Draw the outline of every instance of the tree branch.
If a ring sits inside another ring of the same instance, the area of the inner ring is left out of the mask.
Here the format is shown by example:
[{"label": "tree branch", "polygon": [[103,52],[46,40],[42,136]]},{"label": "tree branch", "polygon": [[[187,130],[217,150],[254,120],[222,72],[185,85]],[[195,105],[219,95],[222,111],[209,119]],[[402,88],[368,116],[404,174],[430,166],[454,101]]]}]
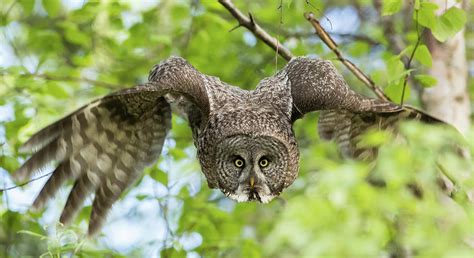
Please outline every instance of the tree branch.
[{"label": "tree branch", "polygon": [[45,80],[60,81],[68,81],[83,82],[92,84],[96,86],[113,90],[121,89],[122,87],[119,85],[109,83],[90,79],[86,78],[78,78],[67,76],[54,76],[46,74],[36,74],[28,73],[30,74],[25,74],[22,76],[27,76],[45,79]]},{"label": "tree branch", "polygon": [[309,12],[310,13],[305,13],[305,17],[310,23],[314,28],[316,33],[319,37],[336,55],[341,62],[361,81],[368,87],[381,99],[385,100],[390,101],[389,97],[385,95],[382,89],[374,83],[372,79],[364,73],[354,64],[350,61],[343,57],[342,53],[340,52],[336,43],[320,24],[320,22],[315,18],[313,13]]},{"label": "tree branch", "polygon": [[282,57],[286,60],[289,61],[293,56],[290,50],[281,45],[278,40],[270,35],[257,24],[256,23],[253,17],[250,13],[248,17],[243,14],[240,10],[235,7],[231,0],[219,0],[219,3],[225,7],[230,13],[239,23],[237,26],[230,30],[231,31],[238,28],[242,26],[245,27],[257,37],[274,50]]},{"label": "tree branch", "polygon": [[[234,5],[231,0],[219,0],[219,3],[224,6],[239,23],[237,26],[230,30],[231,31],[242,26],[247,28],[250,31],[258,38],[277,52],[281,56],[288,61],[293,57],[293,54],[286,48],[279,44],[278,40],[270,35],[257,24],[252,16],[249,12],[249,17],[247,17],[238,9]],[[356,66],[351,62],[343,57],[341,52],[338,50],[337,45],[327,32],[322,28],[318,20],[315,18],[313,13],[306,13],[305,17],[312,25],[315,29],[317,34],[323,41],[337,56],[340,61],[360,80],[366,85],[381,99],[390,101],[389,97],[384,94],[382,89],[379,87],[366,75]]]},{"label": "tree branch", "polygon": [[[340,37],[346,39],[347,39],[348,42],[356,40],[365,42],[370,45],[374,46],[382,44],[374,39],[373,39],[366,35],[360,34],[347,33],[343,33],[331,32],[332,33],[328,33],[333,37]],[[283,31],[282,34],[283,35],[287,37],[304,38],[315,36],[314,32],[299,32]]]},{"label": "tree branch", "polygon": [[18,188],[28,184],[34,181],[36,181],[48,176],[52,174],[55,171],[53,171],[40,176],[29,180],[20,184],[9,187],[6,187],[2,189],[0,189],[0,193],[15,189],[16,188]]}]

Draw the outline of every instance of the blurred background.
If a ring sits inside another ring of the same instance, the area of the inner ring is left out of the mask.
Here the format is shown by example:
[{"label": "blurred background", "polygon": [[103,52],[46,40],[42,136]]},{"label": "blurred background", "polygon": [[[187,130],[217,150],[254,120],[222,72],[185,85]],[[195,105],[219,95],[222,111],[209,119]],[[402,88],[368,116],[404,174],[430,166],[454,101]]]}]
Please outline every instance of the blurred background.
[{"label": "blurred background", "polygon": [[[317,36],[302,14],[312,11],[337,43],[344,55],[370,76],[396,102],[400,102],[405,75],[410,74],[404,102],[424,109],[455,125],[466,137],[445,128],[408,123],[401,127],[402,139],[383,132],[372,132],[366,136],[365,145],[381,146],[378,159],[373,163],[343,159],[334,143],[321,141],[317,132],[317,114],[311,114],[296,123],[295,129],[301,151],[300,176],[279,198],[266,205],[255,203],[235,203],[219,192],[208,188],[195,157],[195,150],[187,122],[176,116],[161,157],[114,207],[101,234],[92,240],[85,237],[91,202],[89,198],[72,227],[62,228],[57,222],[71,185],[62,189],[44,211],[30,212],[28,208],[48,177],[31,182],[22,187],[0,192],[0,257],[38,256],[129,257],[310,257],[470,257],[474,251],[474,174],[471,154],[460,158],[457,146],[474,153],[474,133],[470,130],[474,92],[474,28],[473,1],[370,1],[366,0],[310,1],[297,0],[271,1],[244,0],[234,2],[246,15],[249,11],[257,23],[275,37],[295,55],[306,55],[332,60],[352,88],[367,95],[374,95],[344,67]],[[287,62],[243,27],[231,30],[239,23],[215,0],[86,1],[82,0],[2,0],[0,6],[0,188],[5,189],[15,185],[10,176],[28,157],[18,152],[18,147],[35,132],[94,99],[114,91],[145,82],[152,66],[172,55],[182,56],[200,71],[242,88],[253,89],[261,79],[278,71]],[[441,175],[454,183],[448,196],[437,184]],[[368,182],[367,178],[375,176],[386,183],[383,187]],[[412,194],[409,184],[416,184],[422,191],[422,197]],[[419,38],[418,50],[409,60]]]}]

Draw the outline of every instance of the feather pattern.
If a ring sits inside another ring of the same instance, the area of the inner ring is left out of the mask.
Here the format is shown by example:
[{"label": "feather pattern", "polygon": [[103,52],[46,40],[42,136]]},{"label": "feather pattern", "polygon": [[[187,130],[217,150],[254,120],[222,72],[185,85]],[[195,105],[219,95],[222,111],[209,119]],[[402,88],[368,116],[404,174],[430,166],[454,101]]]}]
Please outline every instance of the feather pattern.
[{"label": "feather pattern", "polygon": [[[170,127],[171,110],[165,99],[156,94],[150,99],[151,92],[133,94],[135,98],[142,94],[144,98],[140,102],[140,107],[133,107],[133,113],[129,111],[131,106],[124,95],[112,95],[92,103],[67,117],[70,121],[64,119],[60,121],[63,131],[59,134],[52,132],[56,136],[48,135],[49,129],[39,132],[43,138],[53,140],[33,155],[17,172],[16,176],[29,177],[31,172],[38,169],[50,161],[55,160],[61,162],[47,182],[32,206],[37,209],[42,208],[48,199],[53,196],[66,180],[72,178],[76,179],[60,218],[61,222],[65,224],[70,223],[86,198],[99,187],[113,193],[114,201],[108,201],[111,205],[120,195],[135,179],[139,177],[144,167],[158,158],[166,135]],[[102,209],[99,213],[94,211],[94,218],[100,220],[105,213]],[[41,137],[34,137],[36,142],[41,143]],[[95,197],[102,198],[100,192]],[[54,124],[50,128],[59,127]]]},{"label": "feather pattern", "polygon": [[373,159],[377,154],[377,148],[369,148],[360,146],[361,135],[373,129],[380,130],[389,130],[393,132],[397,132],[397,127],[400,121],[407,120],[419,120],[428,123],[443,123],[443,122],[412,107],[404,107],[401,111],[395,112],[389,111],[387,112],[379,111],[356,113],[343,110],[331,110],[321,111],[318,124],[318,129],[320,137],[325,140],[335,140],[342,154],[346,157],[361,159]]},{"label": "feather pattern", "polygon": [[[209,102],[203,80],[213,80],[201,74],[183,59],[173,57],[154,67],[150,74],[150,83],[119,91],[84,106],[71,114],[41,130],[30,138],[21,148],[22,151],[33,152],[32,156],[14,173],[15,180],[26,180],[35,172],[54,162],[59,163],[31,206],[34,209],[41,209],[55,194],[64,183],[70,179],[75,181],[59,220],[65,224],[70,223],[81,208],[85,199],[95,192],[95,196],[89,229],[89,235],[98,232],[109,210],[125,189],[141,176],[144,168],[157,160],[161,152],[166,135],[171,126],[171,110],[170,105],[165,98],[166,94],[182,95],[187,100],[191,101],[194,108],[191,112],[196,116],[200,110],[209,108]],[[197,91],[200,95],[192,94]]]}]

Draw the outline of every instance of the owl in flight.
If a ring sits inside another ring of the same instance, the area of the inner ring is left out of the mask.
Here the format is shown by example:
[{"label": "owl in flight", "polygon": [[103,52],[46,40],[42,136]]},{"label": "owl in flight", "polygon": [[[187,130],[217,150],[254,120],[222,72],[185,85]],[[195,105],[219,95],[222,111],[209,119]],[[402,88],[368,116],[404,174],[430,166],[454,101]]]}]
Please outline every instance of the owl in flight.
[{"label": "owl in flight", "polygon": [[307,57],[294,58],[278,73],[260,81],[255,90],[247,91],[222,82],[219,78],[202,74],[181,57],[171,57],[151,69],[148,83],[119,91],[92,102],[36,133],[22,147],[22,151],[35,152],[14,174],[17,180],[26,180],[35,172],[54,161],[58,165],[33,203],[33,208],[40,209],[69,178],[75,181],[60,218],[61,223],[68,224],[83,205],[83,201],[95,191],[88,232],[90,236],[98,232],[113,204],[125,189],[141,176],[145,167],[154,163],[159,157],[166,136],[171,126],[171,105],[175,105],[180,114],[184,114],[191,128],[200,164],[210,188],[219,188],[226,196],[239,202],[256,200],[265,204],[277,196],[294,181],[298,173],[299,152],[292,126],[295,121],[310,112],[320,111],[318,128],[321,139],[335,139],[345,157],[366,157],[374,154],[374,150],[356,146],[359,135],[369,128],[385,128],[402,118],[410,118],[433,122],[439,121],[412,108],[401,106],[390,102],[365,97],[351,90],[331,62]]}]

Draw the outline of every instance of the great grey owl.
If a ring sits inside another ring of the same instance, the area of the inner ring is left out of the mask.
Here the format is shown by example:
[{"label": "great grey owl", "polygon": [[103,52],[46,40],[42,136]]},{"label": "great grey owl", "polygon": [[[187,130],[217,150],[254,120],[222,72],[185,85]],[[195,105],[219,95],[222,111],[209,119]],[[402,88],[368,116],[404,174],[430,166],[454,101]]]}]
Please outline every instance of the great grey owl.
[{"label": "great grey owl", "polygon": [[256,200],[265,203],[277,196],[294,181],[298,173],[299,152],[292,128],[294,121],[301,118],[308,112],[321,111],[319,122],[319,133],[322,138],[336,140],[346,156],[363,156],[374,151],[357,147],[357,137],[367,128],[377,126],[382,128],[404,116],[430,121],[437,120],[412,109],[389,102],[365,97],[351,90],[330,61],[301,57],[292,59],[284,68],[273,76],[263,79],[253,91],[247,91],[227,84],[214,77],[202,74],[181,57],[172,57],[155,66],[151,70],[148,83],[116,92],[92,102],[35,134],[22,147],[22,151],[35,151],[31,158],[19,168],[14,175],[19,180],[27,179],[36,171],[53,161],[57,162],[57,167],[33,203],[34,208],[39,209],[54,195],[66,180],[71,179],[75,181],[59,221],[67,225],[81,207],[86,197],[95,192],[88,233],[92,235],[98,231],[112,205],[126,188],[142,175],[143,169],[158,159],[167,133],[171,125],[171,103],[176,106],[189,122],[201,167],[210,188],[219,188],[229,198],[240,202]]}]

